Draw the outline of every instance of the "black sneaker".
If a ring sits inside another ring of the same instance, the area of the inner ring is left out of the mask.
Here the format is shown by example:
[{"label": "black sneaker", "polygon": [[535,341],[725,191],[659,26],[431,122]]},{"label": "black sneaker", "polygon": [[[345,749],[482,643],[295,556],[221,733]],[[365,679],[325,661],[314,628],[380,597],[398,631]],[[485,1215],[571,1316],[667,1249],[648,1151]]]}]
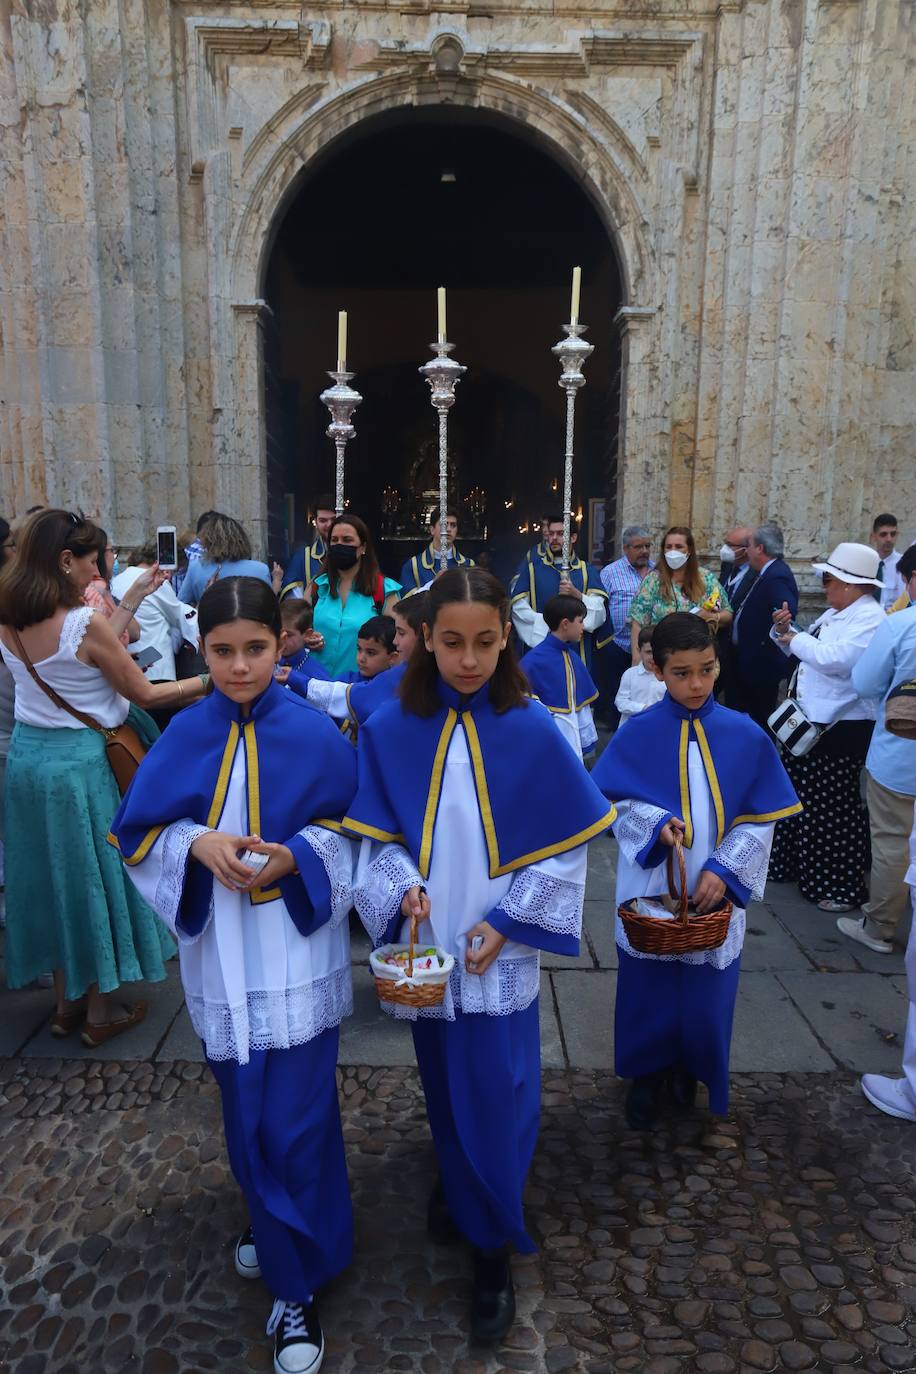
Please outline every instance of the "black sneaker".
[{"label": "black sneaker", "polygon": [[625,1102],[625,1114],[628,1125],[634,1130],[651,1130],[655,1125],[660,1094],[665,1075],[659,1073],[634,1078],[628,1090]]},{"label": "black sneaker", "polygon": [[240,1276],[247,1279],[256,1279],[261,1277],[261,1271],[251,1225],[239,1237],[235,1249],[235,1269]]},{"label": "black sneaker", "polygon": [[275,1374],[316,1374],[322,1365],[324,1353],[324,1340],[315,1302],[305,1304],[276,1300],[267,1327],[267,1335],[275,1334],[274,1368]]},{"label": "black sneaker", "polygon": [[516,1304],[509,1257],[506,1250],[485,1251],[475,1248],[473,1252],[474,1271],[471,1304],[471,1336],[474,1341],[489,1345],[498,1343],[507,1333],[515,1320]]}]

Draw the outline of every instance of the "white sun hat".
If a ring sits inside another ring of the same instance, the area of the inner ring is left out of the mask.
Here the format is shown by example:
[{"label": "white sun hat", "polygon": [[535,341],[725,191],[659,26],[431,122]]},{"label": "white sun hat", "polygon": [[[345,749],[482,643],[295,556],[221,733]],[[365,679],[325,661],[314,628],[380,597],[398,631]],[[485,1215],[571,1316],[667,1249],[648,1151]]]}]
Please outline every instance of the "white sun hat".
[{"label": "white sun hat", "polygon": [[882,583],[877,576],[880,560],[877,551],[870,546],[851,542],[842,542],[835,547],[826,561],[814,563],[812,567],[816,572],[829,574],[840,581],[853,584],[867,584],[881,587]]}]

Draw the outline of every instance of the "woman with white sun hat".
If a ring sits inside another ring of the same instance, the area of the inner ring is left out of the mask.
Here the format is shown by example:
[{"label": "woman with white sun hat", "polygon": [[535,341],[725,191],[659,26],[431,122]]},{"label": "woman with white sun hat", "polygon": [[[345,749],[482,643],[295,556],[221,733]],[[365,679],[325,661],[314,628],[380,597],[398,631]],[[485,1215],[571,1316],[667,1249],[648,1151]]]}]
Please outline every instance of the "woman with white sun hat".
[{"label": "woman with white sun hat", "polygon": [[866,877],[870,864],[869,825],[859,782],[875,720],[875,703],[859,699],[851,680],[851,671],[885,617],[873,592],[878,585],[878,552],[866,545],[844,541],[836,546],[827,559],[813,564],[823,583],[827,609],[806,632],[793,627],[787,606],[773,612],[773,618],[781,646],[797,661],[797,673],[789,688],[808,720],[826,728],[811,752],[798,759],[786,752],[783,761],[804,808],[802,814],[777,825],[768,876],[775,881],[797,881],[802,895],[826,912],[855,911],[867,895]]}]

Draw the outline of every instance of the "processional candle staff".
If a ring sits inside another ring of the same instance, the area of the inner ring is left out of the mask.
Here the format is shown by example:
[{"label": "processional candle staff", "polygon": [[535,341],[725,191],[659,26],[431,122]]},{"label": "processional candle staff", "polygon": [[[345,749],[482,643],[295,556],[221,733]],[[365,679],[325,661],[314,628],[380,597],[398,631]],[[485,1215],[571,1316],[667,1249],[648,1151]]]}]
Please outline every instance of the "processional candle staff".
[{"label": "processional candle staff", "polygon": [[338,317],[337,370],[327,374],[336,384],[321,393],[320,400],[330,411],[333,420],[326,431],[327,436],[335,442],[336,460],[335,504],[337,515],[343,514],[345,506],[345,452],[347,441],[355,436],[355,428],[351,422],[354,411],[364,398],[348,384],[355,374],[346,370],[347,334],[347,311],[340,311]]},{"label": "processional candle staff", "polygon": [[580,337],[587,329],[578,322],[581,279],[581,267],[573,268],[570,321],[565,327],[568,335],[550,349],[560,362],[562,370],[559,385],[566,391],[566,443],[564,483],[562,573],[568,574],[571,562],[571,517],[574,446],[575,401],[577,392],[585,383],[582,365],[594,350],[594,346],[587,343]]},{"label": "processional candle staff", "polygon": [[467,369],[448,356],[455,346],[447,341],[446,318],[446,295],[444,287],[439,287],[437,293],[438,317],[438,342],[430,347],[436,356],[418,369],[430,386],[432,404],[438,413],[439,455],[439,557],[442,571],[446,569],[448,560],[448,453],[447,420],[448,412],[455,400],[455,386]]}]

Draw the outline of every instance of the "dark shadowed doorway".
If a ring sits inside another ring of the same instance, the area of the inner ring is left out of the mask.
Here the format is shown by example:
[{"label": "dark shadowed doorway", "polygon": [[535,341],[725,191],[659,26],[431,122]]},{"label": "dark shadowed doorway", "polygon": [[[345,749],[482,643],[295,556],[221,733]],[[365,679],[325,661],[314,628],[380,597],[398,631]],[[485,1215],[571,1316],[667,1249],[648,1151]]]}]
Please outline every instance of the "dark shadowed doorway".
[{"label": "dark shadowed doorway", "polygon": [[279,555],[289,526],[301,540],[315,495],[333,488],[333,448],[324,433],[330,416],[318,400],[336,353],[337,309],[349,313],[348,362],[364,400],[355,417],[357,435],[348,447],[346,493],[349,508],[365,517],[380,541],[384,566],[393,572],[420,546],[436,487],[436,419],[418,367],[427,360],[436,325],[435,287],[448,287],[448,326],[457,359],[467,366],[449,422],[451,490],[459,511],[462,547],[475,554],[486,548],[496,570],[503,572],[532,541],[536,519],[561,505],[565,401],[551,349],[568,317],[571,267],[583,266],[581,314],[595,348],[577,404],[577,463],[573,508],[583,516],[583,552],[587,551],[594,502],[604,502],[613,528],[620,383],[620,338],[612,320],[623,301],[620,274],[612,240],[580,182],[517,125],[506,125],[485,112],[437,108],[401,110],[366,122],[330,145],[307,169],[281,212],[266,271],[265,295],[272,312],[265,329],[268,483],[272,547]]}]

